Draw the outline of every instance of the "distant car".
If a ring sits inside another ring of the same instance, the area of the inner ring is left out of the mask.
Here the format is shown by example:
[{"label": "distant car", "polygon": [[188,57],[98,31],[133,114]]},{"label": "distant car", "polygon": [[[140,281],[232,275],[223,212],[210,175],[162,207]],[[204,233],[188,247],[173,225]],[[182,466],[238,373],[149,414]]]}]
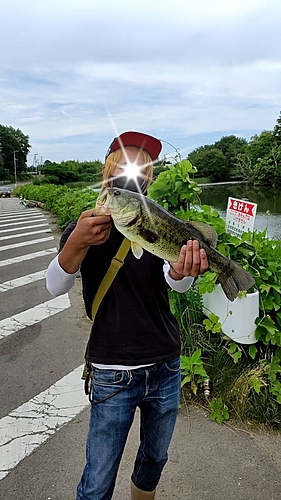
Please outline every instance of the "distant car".
[{"label": "distant car", "polygon": [[11,192],[9,188],[5,187],[0,187],[0,197],[6,198],[10,198],[11,196]]}]

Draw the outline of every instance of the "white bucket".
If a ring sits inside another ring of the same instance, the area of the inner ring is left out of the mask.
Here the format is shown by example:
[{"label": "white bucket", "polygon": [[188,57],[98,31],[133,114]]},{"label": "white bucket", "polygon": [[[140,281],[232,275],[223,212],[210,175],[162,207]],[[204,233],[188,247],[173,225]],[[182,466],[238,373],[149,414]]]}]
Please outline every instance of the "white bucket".
[{"label": "white bucket", "polygon": [[211,313],[217,315],[222,326],[222,331],[229,337],[238,343],[247,344],[253,344],[258,341],[255,336],[255,328],[256,330],[255,320],[259,315],[259,292],[249,293],[241,298],[237,298],[232,302],[228,300],[222,289],[220,284],[218,284],[213,292],[203,294],[203,312],[207,317]]}]

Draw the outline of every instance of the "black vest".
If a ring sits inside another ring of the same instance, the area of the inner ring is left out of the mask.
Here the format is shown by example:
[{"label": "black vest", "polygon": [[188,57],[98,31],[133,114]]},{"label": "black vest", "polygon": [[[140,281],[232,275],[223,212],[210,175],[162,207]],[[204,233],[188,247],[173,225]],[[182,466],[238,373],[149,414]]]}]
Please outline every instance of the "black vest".
[{"label": "black vest", "polygon": [[[101,303],[93,325],[86,352],[86,358],[94,363],[132,365],[147,364],[170,360],[180,354],[180,336],[177,322],[170,309],[166,282],[163,273],[163,260],[145,251],[140,259],[136,259],[130,249],[123,265]],[[91,309],[93,300],[99,286],[107,270],[123,239],[122,234],[113,226],[109,238],[106,243],[90,247],[81,264],[81,272],[83,287],[83,297],[87,314],[91,319]],[[67,227],[62,236],[60,244],[60,251],[75,226],[74,222]]]}]

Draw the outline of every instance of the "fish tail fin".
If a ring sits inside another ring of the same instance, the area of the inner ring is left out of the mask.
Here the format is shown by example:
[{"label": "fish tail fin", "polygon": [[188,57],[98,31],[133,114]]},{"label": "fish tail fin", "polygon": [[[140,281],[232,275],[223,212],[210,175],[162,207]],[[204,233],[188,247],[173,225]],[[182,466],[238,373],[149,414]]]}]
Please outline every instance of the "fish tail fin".
[{"label": "fish tail fin", "polygon": [[231,261],[227,274],[225,273],[220,273],[218,277],[218,281],[220,282],[224,292],[228,299],[232,302],[237,296],[239,291],[247,291],[250,287],[254,285],[255,281],[252,275],[235,262]]}]

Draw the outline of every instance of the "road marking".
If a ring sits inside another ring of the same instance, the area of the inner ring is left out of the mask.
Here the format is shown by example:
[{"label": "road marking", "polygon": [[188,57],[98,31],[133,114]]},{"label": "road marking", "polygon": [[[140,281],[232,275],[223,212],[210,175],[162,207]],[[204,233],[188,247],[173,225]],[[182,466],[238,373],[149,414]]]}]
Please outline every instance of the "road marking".
[{"label": "road marking", "polygon": [[18,287],[25,286],[23,285],[29,284],[42,279],[45,279],[46,274],[46,270],[45,270],[23,276],[20,277],[15,279],[4,282],[0,285],[0,293],[8,291]]},{"label": "road marking", "polygon": [[0,211],[0,218],[4,217],[8,217],[9,215],[16,216],[24,216],[40,214],[44,215],[43,211],[39,209],[34,209],[26,211],[21,209],[22,210],[12,211],[5,211],[7,212]]},{"label": "road marking", "polygon": [[35,258],[36,258],[48,255],[57,252],[57,248],[50,248],[44,250],[28,254],[23,255],[9,259],[4,260],[0,261],[0,267],[2,267],[13,264],[18,263]]},{"label": "road marking", "polygon": [[70,307],[71,303],[68,294],[63,295],[59,296],[40,304],[30,309],[24,311],[13,316],[4,319],[0,321],[0,340],[9,336],[14,333],[27,327],[33,325]]},{"label": "road marking", "polygon": [[4,239],[5,240],[23,237],[25,236],[29,236],[37,234],[47,233],[52,231],[49,227],[49,229],[40,230],[29,232],[14,235],[2,236],[1,237],[1,243]]},{"label": "road marking", "polygon": [[[11,220],[16,221],[20,221],[25,219],[28,217],[32,217],[32,219],[34,219],[38,217],[45,218],[43,214],[33,213],[35,214],[27,214],[17,215],[17,217],[16,218],[12,217],[2,216],[0,214],[0,222],[10,222]],[[4,217],[6,218],[3,218]]]},{"label": "road marking", "polygon": [[88,400],[83,390],[83,384],[81,380],[81,373],[84,365],[81,365],[44,391],[39,394],[22,405],[0,420],[0,445],[1,449],[0,460],[0,479],[2,479],[22,460],[32,452],[36,448],[43,443],[61,427],[71,420],[89,405]]},{"label": "road marking", "polygon": [[[62,426],[71,420],[81,411],[89,405],[88,400],[84,393],[81,379],[82,365],[41,393],[22,405],[0,420],[0,479],[4,478],[16,465],[36,448],[43,443]],[[12,334],[44,320],[70,307],[70,302],[68,294],[54,298],[20,313],[0,321],[0,339],[4,339]],[[4,292],[45,278],[46,270],[44,270],[1,283],[0,292]],[[42,251],[0,261],[0,267],[58,252],[56,248],[50,248]],[[53,236],[1,246],[0,251],[2,251],[53,240]],[[2,217],[0,227],[27,225],[31,229],[48,225],[47,223],[30,226],[31,220],[17,222],[14,218],[12,223],[5,224]],[[1,241],[16,238],[42,233],[51,232],[51,228],[37,231],[31,231],[20,234],[1,237]],[[15,229],[1,230],[0,233],[17,231],[25,229],[18,227]],[[32,222],[40,222],[34,218]]]},{"label": "road marking", "polygon": [[39,238],[34,240],[30,240],[18,243],[3,246],[1,247],[0,245],[0,251],[3,251],[13,249],[30,245],[38,244],[49,241],[53,240],[54,238],[53,236],[49,236],[51,237]]},{"label": "road marking", "polygon": [[[0,227],[14,226],[17,225],[17,226],[30,223],[30,222],[32,223],[33,221],[37,222],[41,222],[42,220],[46,220],[46,218],[41,216],[36,216],[31,219],[18,222],[10,222],[2,224],[0,224]],[[0,221],[0,222],[4,222],[2,221]]]},{"label": "road marking", "polygon": [[1,211],[0,214],[0,218],[9,216],[10,215],[21,215],[25,214],[27,215],[29,214],[42,213],[40,210],[36,209],[31,209],[30,211],[26,212],[25,210],[7,211]]},{"label": "road marking", "polygon": [[[39,227],[42,227],[48,225],[47,221],[46,223],[40,224],[39,224],[32,226],[29,225],[26,229],[31,229]],[[7,232],[11,232],[19,230],[19,228],[10,228],[11,229],[4,230],[0,230],[0,234],[3,233]],[[20,228],[22,230],[25,228]]]}]

